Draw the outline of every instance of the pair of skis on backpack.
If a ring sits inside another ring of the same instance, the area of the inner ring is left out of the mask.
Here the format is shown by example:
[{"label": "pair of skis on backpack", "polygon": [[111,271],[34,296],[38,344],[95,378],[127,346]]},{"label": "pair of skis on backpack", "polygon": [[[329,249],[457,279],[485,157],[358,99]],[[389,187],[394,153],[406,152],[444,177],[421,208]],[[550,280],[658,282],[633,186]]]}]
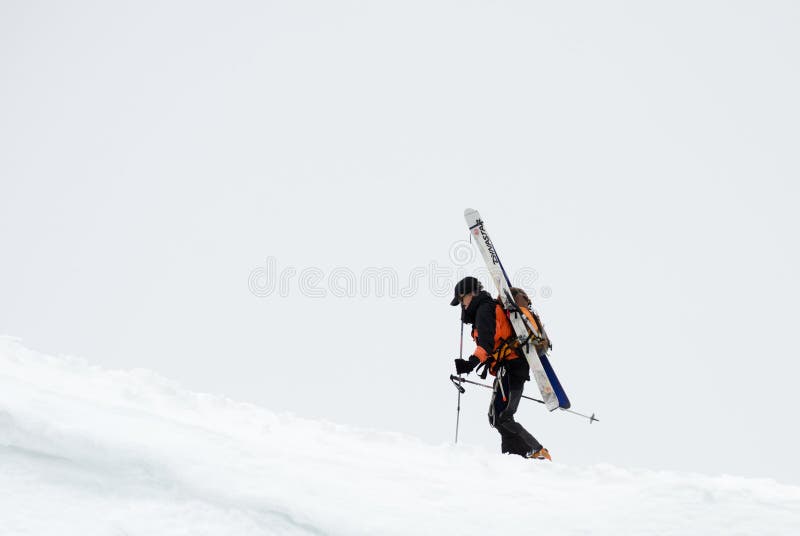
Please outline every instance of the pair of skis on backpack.
[{"label": "pair of skis on backpack", "polygon": [[482,256],[500,297],[501,304],[507,312],[516,338],[519,344],[519,349],[524,355],[529,364],[533,378],[548,410],[552,411],[558,408],[566,409],[570,408],[570,402],[549,360],[548,353],[550,345],[541,322],[533,310],[526,311],[516,303],[511,290],[512,286],[478,211],[469,208],[463,213],[473,240]]}]

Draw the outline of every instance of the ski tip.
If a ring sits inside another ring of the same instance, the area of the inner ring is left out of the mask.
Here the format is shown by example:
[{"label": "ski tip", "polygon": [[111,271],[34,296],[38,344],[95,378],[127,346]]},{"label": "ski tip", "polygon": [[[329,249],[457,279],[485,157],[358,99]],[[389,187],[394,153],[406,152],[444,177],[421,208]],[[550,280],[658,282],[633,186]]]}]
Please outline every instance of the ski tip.
[{"label": "ski tip", "polygon": [[470,208],[466,208],[464,211],[464,215],[470,214],[472,213],[476,213],[478,212],[474,209]]}]

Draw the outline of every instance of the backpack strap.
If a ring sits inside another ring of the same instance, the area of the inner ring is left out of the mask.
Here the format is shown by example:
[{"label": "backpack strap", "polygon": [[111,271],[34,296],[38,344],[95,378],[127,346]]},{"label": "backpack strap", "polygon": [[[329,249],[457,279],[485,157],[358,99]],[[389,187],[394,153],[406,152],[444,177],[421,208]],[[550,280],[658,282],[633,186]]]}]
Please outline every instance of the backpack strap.
[{"label": "backpack strap", "polygon": [[476,374],[478,374],[481,379],[486,379],[488,373],[491,368],[491,364],[494,362],[494,358],[490,356],[487,360],[481,363],[477,366],[475,370]]}]

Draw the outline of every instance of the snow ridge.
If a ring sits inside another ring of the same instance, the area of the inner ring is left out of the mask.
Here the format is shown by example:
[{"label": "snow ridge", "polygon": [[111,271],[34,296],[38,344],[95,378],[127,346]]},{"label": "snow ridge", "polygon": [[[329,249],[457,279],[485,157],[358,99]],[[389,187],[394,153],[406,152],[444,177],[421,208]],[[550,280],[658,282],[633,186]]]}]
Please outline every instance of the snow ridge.
[{"label": "snow ridge", "polygon": [[83,535],[262,534],[310,535],[329,534],[499,534],[509,530],[554,535],[601,534],[800,534],[800,488],[760,479],[621,469],[607,465],[580,467],[524,460],[470,447],[432,446],[402,435],[356,429],[279,414],[219,396],[194,393],[147,370],[111,371],[92,366],[80,358],[47,356],[27,349],[16,339],[0,336],[0,534],[79,534]]}]

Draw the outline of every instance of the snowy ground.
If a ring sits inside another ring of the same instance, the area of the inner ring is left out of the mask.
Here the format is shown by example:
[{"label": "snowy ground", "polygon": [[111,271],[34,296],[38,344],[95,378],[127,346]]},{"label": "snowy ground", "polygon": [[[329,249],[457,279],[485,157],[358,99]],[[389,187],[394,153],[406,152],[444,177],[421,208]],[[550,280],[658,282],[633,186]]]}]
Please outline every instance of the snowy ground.
[{"label": "snowy ground", "polygon": [[404,436],[345,427],[282,415],[220,397],[190,392],[148,371],[105,371],[76,358],[43,356],[25,348],[12,338],[0,338],[0,535],[112,535],[417,534],[631,534],[800,535],[800,488],[765,480],[632,470],[608,466],[578,467],[519,459],[465,446],[431,446]]}]

